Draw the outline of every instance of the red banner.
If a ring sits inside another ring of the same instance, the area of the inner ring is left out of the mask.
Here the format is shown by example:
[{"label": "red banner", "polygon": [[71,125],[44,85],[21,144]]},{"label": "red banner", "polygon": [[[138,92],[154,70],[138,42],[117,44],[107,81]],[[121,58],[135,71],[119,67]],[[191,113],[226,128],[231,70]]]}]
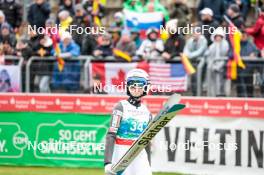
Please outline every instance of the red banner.
[{"label": "red banner", "polygon": [[[47,94],[0,94],[0,111],[23,111],[46,112],[63,112],[92,113],[111,113],[114,106],[119,100],[128,98],[125,96],[93,95],[85,95],[81,94],[77,95]],[[203,116],[222,117],[227,116],[234,117],[264,118],[264,99],[256,99],[234,98],[216,98],[194,97],[182,97],[181,103],[186,104],[186,108],[180,113],[183,115]],[[143,99],[143,103],[147,105],[150,110],[153,114],[157,113],[161,109],[163,104],[168,97],[164,96],[149,96],[144,98]]]}]

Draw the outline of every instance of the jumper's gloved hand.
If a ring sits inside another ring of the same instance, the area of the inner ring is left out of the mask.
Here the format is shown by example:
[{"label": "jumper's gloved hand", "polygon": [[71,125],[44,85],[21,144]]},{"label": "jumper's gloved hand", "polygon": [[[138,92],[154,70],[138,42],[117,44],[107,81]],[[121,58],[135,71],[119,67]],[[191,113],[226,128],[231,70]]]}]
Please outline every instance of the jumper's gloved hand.
[{"label": "jumper's gloved hand", "polygon": [[117,174],[111,171],[113,164],[110,163],[110,164],[105,165],[105,175],[115,175]]}]

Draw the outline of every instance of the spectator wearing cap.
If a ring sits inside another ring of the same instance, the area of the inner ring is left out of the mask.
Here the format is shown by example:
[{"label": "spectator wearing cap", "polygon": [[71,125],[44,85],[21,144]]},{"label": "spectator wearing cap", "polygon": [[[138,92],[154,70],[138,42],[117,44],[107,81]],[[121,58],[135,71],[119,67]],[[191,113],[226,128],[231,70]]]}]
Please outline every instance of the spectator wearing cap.
[{"label": "spectator wearing cap", "polygon": [[204,9],[200,11],[200,14],[201,18],[200,16],[201,21],[199,21],[198,26],[200,26],[201,27],[203,31],[202,32],[205,37],[206,37],[208,46],[212,43],[211,39],[211,35],[212,33],[211,29],[215,29],[219,27],[219,25],[218,21],[213,18],[214,14],[212,10],[209,8],[204,8]]},{"label": "spectator wearing cap", "polygon": [[[89,16],[86,13],[81,4],[77,4],[75,7],[75,15],[73,19],[72,25],[72,29],[82,28],[84,32],[85,31],[86,26],[87,28],[92,26],[91,20]],[[82,51],[83,43],[83,38],[84,38],[86,34],[89,35],[88,32],[92,32],[91,31],[87,31],[87,33],[86,32],[78,33],[77,30],[72,30],[72,35],[73,39],[81,48]]]},{"label": "spectator wearing cap", "polygon": [[148,0],[146,4],[143,9],[144,12],[160,12],[162,13],[165,20],[166,21],[170,20],[169,19],[169,13],[167,9],[161,4],[159,0]]},{"label": "spectator wearing cap", "polygon": [[221,60],[217,60],[228,55],[229,47],[228,41],[225,38],[225,32],[223,28],[222,27],[218,27],[214,32],[211,38],[213,42],[209,47],[205,54],[207,58],[207,96],[214,96],[212,97],[219,96],[225,96],[225,89],[224,91],[225,85],[225,78],[224,73],[225,75],[224,69],[225,65],[225,61]]},{"label": "spectator wearing cap", "polygon": [[[122,32],[122,34],[121,38],[116,47],[118,49],[122,51],[131,57],[133,57],[135,55],[136,49],[136,45],[134,41],[132,41],[130,35],[132,34],[127,30],[126,30]],[[117,59],[121,59],[123,58],[119,58]]]},{"label": "spectator wearing cap", "polygon": [[52,53],[55,56],[62,58],[67,58],[71,60],[70,62],[65,62],[64,69],[60,72],[58,68],[58,63],[55,64],[53,68],[53,73],[51,83],[52,90],[57,92],[57,91],[61,92],[64,91],[69,92],[73,92],[79,90],[80,86],[80,62],[76,60],[77,61],[74,61],[74,57],[78,57],[80,54],[80,48],[72,39],[72,35],[68,32],[63,32],[61,35],[61,41],[59,45],[61,52],[58,56],[53,48]]},{"label": "spectator wearing cap", "polygon": [[244,24],[245,22],[243,18],[240,14],[240,10],[238,5],[234,4],[231,4],[227,10],[227,14],[230,19],[235,26],[240,30],[244,29],[245,25]]},{"label": "spectator wearing cap", "polygon": [[5,13],[4,15],[3,11],[0,10],[0,29],[3,23],[4,24],[8,24],[8,22],[6,20]]},{"label": "spectator wearing cap", "polygon": [[59,19],[60,29],[63,31],[69,30],[69,26],[72,24],[73,20],[73,18],[71,17],[69,12],[65,10],[60,12],[59,11],[58,17]]},{"label": "spectator wearing cap", "polygon": [[48,2],[45,1],[47,0],[35,0],[35,2],[34,3],[30,5],[27,18],[30,25],[33,26],[35,25],[37,28],[40,27],[44,27],[46,21],[49,17],[51,10]]},{"label": "spectator wearing cap", "polygon": [[155,28],[149,28],[146,32],[147,38],[144,40],[143,41],[141,45],[137,51],[137,57],[138,55],[140,59],[151,60],[157,61],[161,59],[162,58],[161,55],[164,50],[164,45],[162,40],[158,38],[158,30]]},{"label": "spectator wearing cap", "polygon": [[111,43],[111,35],[108,33],[105,34],[100,37],[102,38],[99,38],[99,42],[97,48],[95,49],[93,54],[94,56],[99,58],[102,57],[104,58],[105,57],[113,56],[113,53]]},{"label": "spectator wearing cap", "polygon": [[[207,48],[207,42],[206,38],[202,35],[201,30],[201,28],[197,26],[194,33],[193,32],[192,37],[187,40],[183,53],[190,59],[193,66],[196,67],[197,67],[199,63],[202,59]],[[191,77],[191,87],[193,96],[196,96],[197,94],[197,74],[193,74]]]},{"label": "spectator wearing cap", "polygon": [[[56,55],[56,56],[64,58],[67,58],[76,57],[80,55],[80,48],[75,42],[72,38],[71,34],[69,32],[65,31],[66,32],[62,32],[61,37],[61,41],[59,45],[61,52],[61,54],[60,55]],[[52,53],[55,54],[55,50],[52,50]]]},{"label": "spectator wearing cap", "polygon": [[120,28],[118,29],[123,30],[124,26],[124,16],[122,12],[116,12],[114,15],[114,22],[109,26],[112,28]]},{"label": "spectator wearing cap", "polygon": [[124,9],[127,10],[137,12],[143,12],[143,6],[140,0],[128,0],[124,2],[123,5]]},{"label": "spectator wearing cap", "polygon": [[136,46],[136,48],[137,50],[140,46],[142,42],[141,37],[140,39],[140,34],[139,29],[135,28],[132,28],[130,32],[131,32],[131,40],[135,42]]},{"label": "spectator wearing cap", "polygon": [[72,0],[63,0],[62,4],[59,6],[59,12],[64,11],[65,10],[69,12],[70,16],[72,16],[72,18],[75,14],[74,8]]},{"label": "spectator wearing cap", "polygon": [[262,55],[261,55],[264,59],[264,5],[261,9],[259,16],[255,23],[252,27],[246,29],[246,31],[249,35],[253,36],[255,45],[256,45],[258,49],[262,51]]},{"label": "spectator wearing cap", "polygon": [[[253,80],[254,68],[257,66],[251,63],[253,62],[247,62],[246,64],[246,68],[244,69],[239,68],[241,67],[236,68],[238,69],[237,74],[237,80],[235,81],[237,93],[238,98],[239,97],[253,97]],[[257,57],[258,51],[256,46],[250,40],[247,33],[246,32],[242,30],[242,35],[240,45],[241,49],[240,54],[243,60],[243,57],[253,58],[254,59]],[[233,58],[233,53],[230,49],[229,56],[229,58]]]},{"label": "spectator wearing cap", "polygon": [[225,4],[223,0],[201,0],[199,3],[198,8],[198,12],[199,12],[205,8],[210,8],[214,13],[214,19],[215,19],[219,22],[223,21],[222,20],[222,16],[224,15],[225,11]]},{"label": "spectator wearing cap", "polygon": [[14,0],[2,0],[0,3],[0,10],[2,10],[6,16],[6,21],[14,28],[16,32],[17,30],[20,26],[22,22],[23,12],[22,13],[22,8],[21,4],[17,2]]},{"label": "spectator wearing cap", "polygon": [[15,36],[11,31],[10,25],[6,23],[5,23],[3,24],[2,24],[1,28],[0,43],[3,43],[4,49],[5,56],[6,55],[13,55],[14,53],[14,49],[16,45],[16,38]]},{"label": "spectator wearing cap", "polygon": [[167,21],[166,28],[169,32],[169,37],[165,44],[165,47],[164,52],[162,55],[162,57],[166,60],[171,60],[175,57],[180,56],[180,55],[183,51],[185,44],[185,39],[181,32],[177,30],[178,26],[178,21],[177,19],[173,19],[168,22]]},{"label": "spectator wearing cap", "polygon": [[186,4],[184,0],[173,0],[172,3],[170,10],[170,18],[173,19],[178,19],[178,25],[179,27],[183,27],[187,26],[187,25],[190,21],[190,19],[191,15],[190,17],[191,12],[189,8]]}]

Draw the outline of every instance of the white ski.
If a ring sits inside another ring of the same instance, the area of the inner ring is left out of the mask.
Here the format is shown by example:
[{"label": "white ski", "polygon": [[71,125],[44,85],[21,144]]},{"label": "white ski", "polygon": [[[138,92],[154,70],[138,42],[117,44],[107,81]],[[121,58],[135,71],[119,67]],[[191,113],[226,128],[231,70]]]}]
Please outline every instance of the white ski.
[{"label": "white ski", "polygon": [[148,126],[140,136],[132,145],[130,148],[118,162],[112,167],[112,171],[118,174],[119,174],[124,171],[135,158],[149,143],[156,134],[173,118],[175,117],[176,113],[183,109],[186,106],[182,104],[178,104],[181,96],[178,94],[173,94],[168,100],[165,104],[163,108],[159,113]]}]

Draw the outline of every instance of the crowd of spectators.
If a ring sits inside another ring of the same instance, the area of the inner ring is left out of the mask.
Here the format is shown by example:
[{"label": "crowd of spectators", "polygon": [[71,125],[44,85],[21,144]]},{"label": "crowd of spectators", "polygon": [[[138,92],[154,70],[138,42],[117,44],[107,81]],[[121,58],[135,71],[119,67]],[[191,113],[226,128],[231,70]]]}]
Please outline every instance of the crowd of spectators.
[{"label": "crowd of spectators", "polygon": [[[223,17],[225,14],[235,26],[243,33],[241,43],[241,56],[256,58],[264,58],[264,5],[259,1],[258,18],[251,26],[246,26],[246,22],[252,3],[248,0],[200,0],[198,5],[195,10],[189,8],[184,0],[172,0],[172,4],[168,6],[163,5],[159,0],[149,0],[145,1],[135,0],[125,0],[123,3],[123,9],[141,13],[148,12],[161,12],[164,19],[164,24],[169,28],[182,27],[192,24],[196,27],[206,26],[208,29],[212,26],[215,30],[213,34],[206,30],[189,35],[185,35],[180,32],[170,33],[166,39],[160,38],[160,31],[155,28],[149,28],[146,32],[145,37],[142,37],[138,28],[127,29],[124,20],[124,13],[121,11],[116,12],[113,17],[113,21],[109,26],[105,26],[107,31],[103,34],[80,34],[76,31],[71,33],[67,31],[72,24],[82,28],[93,27],[99,27],[96,19],[102,20],[106,14],[106,8],[100,2],[95,10],[94,6],[95,0],[71,1],[73,0],[61,0],[55,13],[55,18],[51,18],[52,11],[49,2],[45,0],[35,0],[29,6],[27,12],[27,21],[28,25],[46,28],[60,25],[60,34],[56,35],[47,30],[44,34],[39,34],[33,31],[21,34],[23,12],[21,3],[14,0],[0,0],[0,49],[2,55],[9,55],[22,56],[26,61],[32,56],[37,56],[45,58],[47,56],[54,56],[64,58],[72,58],[82,55],[92,55],[101,59],[114,56],[113,48],[116,48],[126,53],[135,60],[151,60],[155,59],[156,62],[164,62],[172,60],[185,54],[191,61],[194,66],[197,67],[202,58],[206,57],[205,61],[206,67],[203,76],[203,81],[211,85],[206,87],[207,95],[212,96],[225,96],[225,61],[216,61],[220,57],[232,57],[232,49],[227,35],[218,27],[228,26],[228,22]],[[45,66],[45,61],[40,61],[33,65],[31,78],[37,81],[31,88],[34,91],[48,92],[53,91],[59,91],[63,89],[67,91],[75,91],[79,89],[80,73],[80,63],[77,61],[70,64],[65,64],[63,72],[60,72],[57,65]],[[256,68],[250,65],[245,69],[238,69],[237,90],[238,96],[249,97],[253,96],[253,74]],[[196,88],[197,81],[195,74],[191,78],[191,87],[193,95],[197,95]],[[54,47],[54,40],[59,42],[60,53],[57,53]],[[264,75],[260,79],[261,89],[264,91]],[[258,68],[263,75],[263,64],[262,69]],[[116,57],[115,59],[122,61],[121,58]]]}]

